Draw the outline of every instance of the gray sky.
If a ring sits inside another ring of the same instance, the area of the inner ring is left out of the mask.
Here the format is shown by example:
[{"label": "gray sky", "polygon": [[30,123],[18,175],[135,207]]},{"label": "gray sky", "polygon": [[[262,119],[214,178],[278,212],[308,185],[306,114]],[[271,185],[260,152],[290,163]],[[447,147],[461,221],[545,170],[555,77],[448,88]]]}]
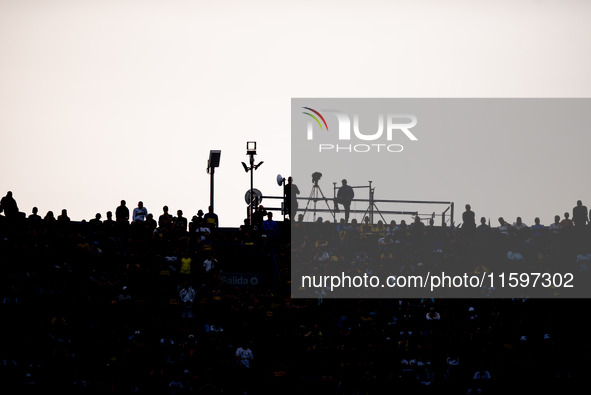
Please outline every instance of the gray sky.
[{"label": "gray sky", "polygon": [[[222,149],[221,166],[216,173],[216,207],[222,226],[239,226],[246,213],[244,197],[250,181],[239,162],[246,161],[245,141],[256,140],[259,146],[257,160],[266,162],[255,172],[255,186],[268,196],[282,193],[274,178],[290,174],[290,98],[295,97],[590,97],[591,87],[591,24],[591,3],[581,0],[443,1],[170,1],[0,0],[0,165],[3,171],[0,181],[0,195],[12,190],[22,212],[38,206],[42,214],[67,208],[73,220],[90,219],[97,212],[113,211],[122,198],[133,208],[140,199],[157,217],[166,203],[174,213],[180,207],[189,218],[209,204],[209,177],[204,170],[210,149]],[[565,140],[547,160],[556,162],[556,172],[567,174],[562,185],[539,185],[539,189],[518,191],[519,196],[553,197],[552,206],[540,215],[547,224],[555,213],[568,212],[579,198],[591,207],[591,189],[585,169],[573,169],[570,155],[574,144],[589,144],[589,137],[581,136],[579,141]],[[511,219],[525,211],[487,197],[483,190],[467,190],[464,200],[455,200],[460,207],[470,201],[478,215]],[[490,178],[502,180],[507,172],[490,167]],[[446,181],[462,185],[462,173]],[[446,199],[438,194],[422,199]],[[534,218],[523,214],[526,224]]]}]

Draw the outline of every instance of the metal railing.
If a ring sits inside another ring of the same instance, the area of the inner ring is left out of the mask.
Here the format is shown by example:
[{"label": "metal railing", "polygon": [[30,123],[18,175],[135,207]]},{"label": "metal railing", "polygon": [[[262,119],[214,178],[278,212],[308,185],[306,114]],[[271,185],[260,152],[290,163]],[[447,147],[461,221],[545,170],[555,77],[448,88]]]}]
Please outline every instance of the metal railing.
[{"label": "metal railing", "polygon": [[[374,221],[377,215],[386,224],[390,222],[385,217],[410,215],[413,218],[418,215],[422,221],[428,221],[439,217],[441,220],[441,226],[454,226],[454,202],[448,201],[410,200],[375,199],[374,193],[375,189],[372,185],[372,181],[369,181],[369,186],[352,186],[352,188],[368,188],[369,192],[369,199],[352,199],[351,204],[358,203],[368,204],[365,209],[350,208],[350,214],[363,214],[360,222],[367,216],[371,224],[375,223]],[[334,209],[334,204],[338,188],[334,182],[333,197],[326,197],[318,186],[314,185],[309,197],[297,197],[297,202],[306,202],[304,206],[300,203],[296,215],[303,214],[305,219],[308,213],[313,214],[313,221],[317,221],[317,213],[329,213],[335,223],[343,210],[336,212]],[[262,199],[281,200],[280,207],[264,207],[269,211],[280,211],[285,217],[285,197],[281,196],[263,196]],[[392,210],[394,209],[382,210],[377,205],[413,205],[412,209],[408,210]],[[430,205],[438,205],[443,207],[430,213],[422,213],[413,206],[417,205],[421,206]]]}]

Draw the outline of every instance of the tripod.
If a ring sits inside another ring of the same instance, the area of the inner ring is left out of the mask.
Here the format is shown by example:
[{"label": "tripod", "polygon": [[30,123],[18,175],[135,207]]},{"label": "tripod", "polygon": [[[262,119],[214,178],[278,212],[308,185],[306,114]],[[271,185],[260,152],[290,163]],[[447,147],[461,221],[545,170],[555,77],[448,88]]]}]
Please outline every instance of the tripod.
[{"label": "tripod", "polygon": [[362,219],[363,220],[368,212],[369,212],[370,216],[370,223],[372,224],[375,222],[373,221],[374,207],[382,219],[385,225],[386,221],[384,217],[377,206],[374,201],[374,196],[375,186],[373,189],[371,185],[373,181],[369,181],[369,205],[365,212],[364,213]]},{"label": "tripod", "polygon": [[[318,200],[324,200],[327,206],[329,212],[333,217],[333,219],[336,223],[336,218],[334,213],[331,209],[329,204],[319,185],[317,181],[314,181],[313,187],[309,196],[308,201],[302,215],[305,215],[308,210],[311,201],[313,201],[314,222],[316,221],[317,203]],[[319,197],[319,193],[323,197],[321,198]]]}]

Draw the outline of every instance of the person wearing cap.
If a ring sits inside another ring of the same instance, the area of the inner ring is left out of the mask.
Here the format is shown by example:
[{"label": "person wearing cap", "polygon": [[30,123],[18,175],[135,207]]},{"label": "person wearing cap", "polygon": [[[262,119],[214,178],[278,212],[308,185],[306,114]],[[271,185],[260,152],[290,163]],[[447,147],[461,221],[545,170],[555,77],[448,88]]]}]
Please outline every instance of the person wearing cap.
[{"label": "person wearing cap", "polygon": [[342,179],[342,185],[337,192],[337,196],[335,200],[335,212],[340,212],[339,208],[339,204],[342,204],[345,212],[345,222],[348,222],[349,218],[350,209],[351,203],[354,197],[354,191],[352,187],[347,184],[347,179]]}]

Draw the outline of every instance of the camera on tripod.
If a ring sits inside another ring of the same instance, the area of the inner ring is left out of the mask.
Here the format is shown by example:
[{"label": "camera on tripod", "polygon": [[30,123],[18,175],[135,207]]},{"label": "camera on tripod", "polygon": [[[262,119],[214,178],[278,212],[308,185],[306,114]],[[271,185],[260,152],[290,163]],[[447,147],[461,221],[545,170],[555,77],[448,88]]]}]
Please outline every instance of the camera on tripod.
[{"label": "camera on tripod", "polygon": [[322,175],[320,172],[314,172],[312,175],[312,180],[314,185],[318,185],[318,181],[321,179]]}]

